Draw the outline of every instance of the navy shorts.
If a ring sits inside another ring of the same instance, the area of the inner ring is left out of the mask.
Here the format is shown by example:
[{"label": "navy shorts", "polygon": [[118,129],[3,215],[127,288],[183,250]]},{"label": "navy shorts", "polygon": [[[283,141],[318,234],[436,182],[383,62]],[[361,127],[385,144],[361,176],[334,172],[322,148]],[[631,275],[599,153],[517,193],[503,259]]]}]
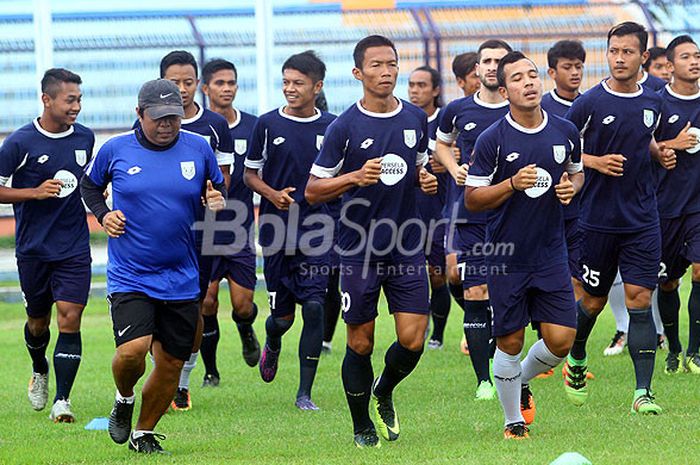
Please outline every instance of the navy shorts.
[{"label": "navy shorts", "polygon": [[456,234],[457,250],[459,250],[457,257],[458,268],[464,290],[477,286],[485,285],[487,280],[488,268],[486,264],[485,257],[482,253],[486,242],[486,224],[467,223],[467,224],[458,224]]},{"label": "navy shorts", "polygon": [[674,281],[680,279],[692,263],[700,263],[700,212],[671,219],[661,219],[661,234],[662,240],[661,269],[659,275],[659,282]]},{"label": "navy shorts", "polygon": [[490,300],[493,311],[493,337],[508,335],[525,327],[531,322],[536,324],[547,323],[576,328],[576,307],[570,275],[567,263],[562,263],[531,272],[510,272],[502,274],[489,274],[488,283]]},{"label": "navy shorts", "polygon": [[427,231],[426,242],[426,256],[428,264],[432,267],[438,269],[440,274],[446,274],[446,269],[445,246],[446,225],[443,221],[436,224],[435,229]]},{"label": "navy shorts", "polygon": [[574,218],[565,220],[565,233],[568,255],[568,260],[571,276],[572,277],[580,281],[582,276],[580,263],[581,245],[581,231],[578,225],[578,218]]},{"label": "navy shorts", "polygon": [[649,289],[653,289],[657,286],[661,256],[661,239],[659,226],[642,231],[631,233],[604,233],[581,228],[581,262],[583,288],[590,295],[600,297],[607,296],[617,274],[618,266],[624,283],[643,287]]},{"label": "navy shorts", "polygon": [[91,276],[91,257],[89,252],[75,256],[57,261],[45,261],[37,259],[18,258],[17,263],[20,285],[26,305],[26,312],[29,317],[39,318],[50,314],[53,303],[57,301],[64,301],[85,306],[89,296]]},{"label": "navy shorts", "polygon": [[215,257],[213,261],[211,279],[212,282],[218,282],[224,278],[229,278],[237,284],[247,289],[254,290],[255,288],[257,279],[256,274],[256,257],[253,251],[247,248],[234,255],[222,256]]},{"label": "navy shorts", "polygon": [[284,250],[264,257],[263,262],[263,269],[272,317],[282,317],[294,313],[296,303],[302,304],[306,302],[313,301],[323,304],[325,300],[328,278],[330,274],[330,263],[328,253],[318,257],[307,256],[298,251],[293,255],[286,255]]},{"label": "navy shorts", "polygon": [[404,262],[382,262],[365,265],[361,264],[342,264],[340,272],[340,283],[342,300],[343,318],[346,324],[361,324],[374,320],[378,315],[377,306],[381,290],[383,289],[390,313],[398,312],[424,314],[429,314],[429,300],[427,270],[424,260],[411,260]]}]

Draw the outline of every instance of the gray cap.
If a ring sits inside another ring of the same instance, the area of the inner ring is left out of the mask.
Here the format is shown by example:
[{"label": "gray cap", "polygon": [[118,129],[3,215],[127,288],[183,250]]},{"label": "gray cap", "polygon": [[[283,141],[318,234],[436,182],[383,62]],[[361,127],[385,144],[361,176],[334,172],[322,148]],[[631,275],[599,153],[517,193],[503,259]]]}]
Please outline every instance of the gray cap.
[{"label": "gray cap", "polygon": [[163,79],[158,79],[145,82],[142,86],[138,95],[138,106],[140,110],[144,110],[151,119],[158,119],[174,115],[184,117],[184,112],[182,100],[179,89],[176,84],[169,80]]}]

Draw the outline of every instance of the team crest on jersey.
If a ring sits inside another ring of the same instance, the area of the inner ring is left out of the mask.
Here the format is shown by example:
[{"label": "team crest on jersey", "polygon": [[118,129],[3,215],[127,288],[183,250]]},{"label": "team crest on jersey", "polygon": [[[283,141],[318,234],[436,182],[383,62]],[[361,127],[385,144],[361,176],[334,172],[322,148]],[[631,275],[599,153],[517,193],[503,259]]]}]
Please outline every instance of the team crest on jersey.
[{"label": "team crest on jersey", "polygon": [[566,157],[566,147],[563,145],[554,145],[552,148],[554,159],[558,164],[562,164],[564,161]]},{"label": "team crest on jersey", "polygon": [[417,139],[416,134],[416,130],[414,129],[404,129],[403,132],[404,137],[404,141],[407,147],[413,149],[416,145]]},{"label": "team crest on jersey", "polygon": [[316,137],[316,147],[320,152],[324,138],[324,135],[321,135],[317,134]]},{"label": "team crest on jersey", "polygon": [[76,163],[81,166],[85,165],[87,161],[87,151],[85,150],[76,150],[74,151],[75,155]]},{"label": "team crest on jersey", "polygon": [[648,109],[644,109],[643,115],[643,119],[645,126],[649,127],[649,128],[653,126],[654,122],[654,114],[653,110]]},{"label": "team crest on jersey", "polygon": [[398,155],[389,153],[382,157],[380,179],[382,183],[388,186],[391,186],[396,184],[404,178],[407,172],[408,167],[406,161]]},{"label": "team crest on jersey", "polygon": [[181,173],[184,178],[188,180],[192,180],[194,178],[196,170],[195,169],[195,165],[193,161],[183,161],[185,162],[180,162],[181,168]]},{"label": "team crest on jersey", "polygon": [[539,167],[536,167],[536,181],[534,185],[524,191],[527,196],[534,199],[539,197],[545,194],[550,188],[552,184],[552,178],[550,174],[545,170]]},{"label": "team crest on jersey", "polygon": [[678,121],[679,120],[679,116],[678,114],[674,114],[668,118],[668,123],[671,124],[672,124]]},{"label": "team crest on jersey", "polygon": [[234,144],[234,148],[235,152],[239,155],[243,155],[246,153],[247,147],[247,140],[245,139],[235,139]]}]

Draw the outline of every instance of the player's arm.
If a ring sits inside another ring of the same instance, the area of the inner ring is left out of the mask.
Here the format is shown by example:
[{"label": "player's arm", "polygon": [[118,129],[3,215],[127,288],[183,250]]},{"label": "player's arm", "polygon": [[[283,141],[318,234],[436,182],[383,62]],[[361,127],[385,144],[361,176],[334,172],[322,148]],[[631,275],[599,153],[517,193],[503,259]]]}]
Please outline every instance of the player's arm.
[{"label": "player's arm", "polygon": [[235,161],[234,150],[234,144],[232,135],[225,120],[219,121],[219,125],[217,127],[217,133],[219,136],[219,143],[215,153],[217,161],[223,177],[226,190],[230,189],[231,181],[231,169]]},{"label": "player's arm", "polygon": [[475,176],[470,176],[467,181],[466,196],[466,208],[476,212],[494,209],[500,206],[513,195],[516,191],[521,192],[533,186],[537,180],[536,165],[532,164],[522,168],[513,176],[494,185],[484,184],[486,182]]},{"label": "player's arm", "polygon": [[31,188],[14,188],[6,186],[10,178],[23,163],[23,158],[27,156],[18,143],[10,136],[3,144],[0,148],[0,203],[17,203],[32,200],[41,200],[49,198],[57,197],[63,184],[61,181],[54,179],[48,179],[38,186]]},{"label": "player's arm", "polygon": [[304,194],[307,201],[311,204],[327,202],[337,198],[347,191],[355,187],[364,187],[376,184],[379,180],[381,172],[381,163],[382,157],[366,160],[361,169],[340,175],[332,175],[327,171],[322,170],[317,164],[313,166],[311,172]]},{"label": "player's arm", "polygon": [[455,113],[452,103],[441,113],[439,124],[436,133],[436,147],[433,156],[436,161],[446,168],[458,185],[464,185],[466,179],[468,167],[465,163],[461,165],[458,162],[459,158],[453,149],[458,133],[455,127]]},{"label": "player's arm", "polygon": [[117,238],[125,233],[126,219],[125,215],[119,210],[110,210],[106,203],[106,199],[104,193],[111,179],[111,174],[110,169],[112,158],[112,145],[109,141],[101,147],[97,154],[88,165],[85,172],[80,181],[80,189],[81,195],[86,205],[90,210],[107,233],[110,238]]},{"label": "player's arm", "polygon": [[690,149],[694,147],[698,144],[698,138],[696,134],[689,132],[691,126],[691,122],[687,122],[685,126],[678,134],[675,138],[662,141],[658,141],[658,144],[665,144],[665,148],[676,150],[686,150]]},{"label": "player's arm", "polygon": [[253,191],[270,201],[278,210],[288,210],[290,205],[295,201],[290,194],[296,190],[294,187],[287,187],[281,190],[277,190],[268,185],[260,176],[257,168],[249,168],[246,160],[246,166],[243,179],[245,184]]},{"label": "player's arm", "polygon": [[231,175],[230,177],[231,165],[229,164],[225,165],[219,165],[220,170],[223,177],[223,185],[226,191],[230,188],[231,182]]}]

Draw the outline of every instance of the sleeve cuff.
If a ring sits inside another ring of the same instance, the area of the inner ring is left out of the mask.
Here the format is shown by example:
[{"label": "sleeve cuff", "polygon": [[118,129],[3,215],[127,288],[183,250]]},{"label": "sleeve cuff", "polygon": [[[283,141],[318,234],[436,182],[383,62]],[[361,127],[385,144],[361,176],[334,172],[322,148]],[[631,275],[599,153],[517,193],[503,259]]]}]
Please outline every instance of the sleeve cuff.
[{"label": "sleeve cuff", "polygon": [[234,157],[233,153],[231,153],[221,152],[217,150],[215,154],[216,155],[217,163],[219,166],[226,165],[233,165],[234,163]]},{"label": "sleeve cuff", "polygon": [[580,163],[569,163],[566,167],[566,172],[569,174],[575,174],[579,172],[583,171],[583,162],[578,162]]},{"label": "sleeve cuff", "polygon": [[468,175],[465,185],[469,187],[486,187],[491,185],[492,180],[490,176],[480,176]]},{"label": "sleeve cuff", "polygon": [[438,128],[436,135],[437,140],[441,140],[440,141],[451,145],[456,139],[456,134],[454,133],[445,133],[443,132]]},{"label": "sleeve cuff", "polygon": [[263,168],[264,166],[264,160],[251,160],[247,158],[246,158],[244,162],[244,165],[246,168],[259,170]]},{"label": "sleeve cuff", "polygon": [[424,166],[428,163],[429,159],[428,153],[426,152],[420,152],[417,154],[416,165],[419,166]]},{"label": "sleeve cuff", "polygon": [[313,164],[310,171],[310,174],[318,178],[322,178],[323,179],[335,177],[340,170],[340,165],[332,168],[328,168],[315,164]]}]

